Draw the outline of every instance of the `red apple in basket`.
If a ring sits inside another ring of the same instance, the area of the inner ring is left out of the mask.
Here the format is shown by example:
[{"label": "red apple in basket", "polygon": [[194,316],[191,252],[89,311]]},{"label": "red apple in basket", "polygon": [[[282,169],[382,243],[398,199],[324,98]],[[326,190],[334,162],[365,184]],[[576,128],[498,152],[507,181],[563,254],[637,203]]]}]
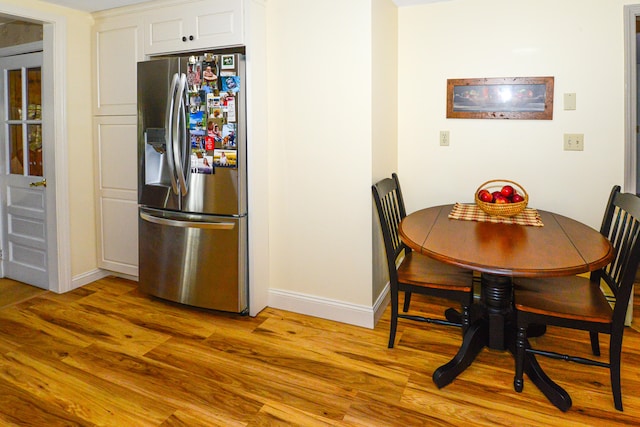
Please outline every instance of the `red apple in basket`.
[{"label": "red apple in basket", "polygon": [[513,195],[511,200],[513,204],[514,203],[522,202],[524,201],[524,197],[517,193]]},{"label": "red apple in basket", "polygon": [[492,193],[493,199],[494,204],[498,196],[505,197],[503,196],[502,195],[500,191],[495,191]]},{"label": "red apple in basket", "polygon": [[479,191],[478,195],[478,199],[482,201],[483,202],[491,203],[493,201],[493,197],[491,193],[487,190],[485,189],[483,189]]},{"label": "red apple in basket", "polygon": [[502,195],[499,195],[495,197],[495,199],[494,203],[499,204],[505,204],[510,203],[510,202],[508,198]]},{"label": "red apple in basket", "polygon": [[511,197],[514,193],[514,188],[510,185],[504,185],[500,191],[500,192],[503,196],[507,198]]}]

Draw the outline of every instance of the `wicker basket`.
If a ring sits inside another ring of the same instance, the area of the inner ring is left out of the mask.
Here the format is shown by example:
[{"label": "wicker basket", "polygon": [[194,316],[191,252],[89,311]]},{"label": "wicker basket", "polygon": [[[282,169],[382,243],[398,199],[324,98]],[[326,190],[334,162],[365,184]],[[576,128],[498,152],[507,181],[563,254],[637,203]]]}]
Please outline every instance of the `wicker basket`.
[{"label": "wicker basket", "polygon": [[[486,182],[479,186],[475,193],[475,202],[483,211],[490,215],[494,216],[511,217],[516,215],[523,211],[526,207],[529,199],[526,190],[519,184],[513,181],[502,179],[500,180],[491,180]],[[478,199],[479,190],[486,189],[490,192],[499,191],[503,186],[508,184],[512,185],[519,194],[523,196],[524,201],[515,203],[510,203],[500,204],[484,202]]]}]

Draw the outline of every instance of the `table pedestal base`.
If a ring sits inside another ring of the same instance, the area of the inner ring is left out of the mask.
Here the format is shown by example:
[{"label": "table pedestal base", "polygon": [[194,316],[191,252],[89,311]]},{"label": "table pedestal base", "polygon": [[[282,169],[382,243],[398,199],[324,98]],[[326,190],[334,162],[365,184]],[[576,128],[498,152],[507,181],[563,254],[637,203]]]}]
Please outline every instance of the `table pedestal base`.
[{"label": "table pedestal base", "polygon": [[[516,331],[511,321],[512,309],[512,286],[510,278],[506,277],[483,274],[481,301],[478,307],[474,307],[474,311],[482,313],[479,319],[473,321],[464,336],[462,345],[452,360],[438,368],[433,375],[433,381],[439,389],[450,383],[471,364],[485,346],[496,350],[508,350],[515,358],[516,350],[515,345]],[[546,375],[536,360],[535,355],[526,353],[524,371],[529,379],[538,387],[551,403],[564,412],[568,410],[572,404],[569,394]],[[455,318],[455,312],[450,309],[445,312],[447,317]],[[540,335],[544,333],[544,325],[535,332]]]}]

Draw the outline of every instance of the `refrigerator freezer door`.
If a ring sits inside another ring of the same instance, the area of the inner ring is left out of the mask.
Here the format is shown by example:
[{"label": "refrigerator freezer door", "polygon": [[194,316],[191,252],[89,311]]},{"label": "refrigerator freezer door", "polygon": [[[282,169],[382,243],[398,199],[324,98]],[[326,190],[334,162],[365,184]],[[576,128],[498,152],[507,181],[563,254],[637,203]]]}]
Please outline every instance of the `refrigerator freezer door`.
[{"label": "refrigerator freezer door", "polygon": [[142,291],[161,298],[198,307],[240,313],[244,312],[248,309],[247,292],[246,245],[247,221],[246,217],[222,217],[173,213],[141,208],[139,222],[140,238],[139,261],[139,286]]}]

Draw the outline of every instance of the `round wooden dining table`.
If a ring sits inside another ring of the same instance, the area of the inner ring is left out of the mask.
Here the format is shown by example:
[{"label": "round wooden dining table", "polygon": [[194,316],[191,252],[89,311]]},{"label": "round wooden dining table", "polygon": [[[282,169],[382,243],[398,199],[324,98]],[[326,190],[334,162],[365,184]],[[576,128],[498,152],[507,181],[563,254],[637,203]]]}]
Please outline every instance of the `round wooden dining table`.
[{"label": "round wooden dining table", "polygon": [[[479,352],[485,347],[496,350],[508,350],[515,355],[516,328],[513,321],[513,277],[543,277],[573,275],[598,270],[610,262],[614,255],[611,243],[596,230],[573,219],[550,212],[537,210],[543,226],[536,226],[454,219],[448,217],[455,205],[442,205],[419,210],[405,217],[400,223],[399,234],[403,242],[415,251],[445,263],[481,272],[481,289],[479,301],[472,308],[473,315],[471,324],[464,334],[462,345],[454,358],[434,372],[433,381],[440,388],[448,384],[471,364]],[[544,373],[533,354],[526,353],[525,373],[555,406],[565,412],[571,405],[571,399],[567,392],[555,383]]]}]

